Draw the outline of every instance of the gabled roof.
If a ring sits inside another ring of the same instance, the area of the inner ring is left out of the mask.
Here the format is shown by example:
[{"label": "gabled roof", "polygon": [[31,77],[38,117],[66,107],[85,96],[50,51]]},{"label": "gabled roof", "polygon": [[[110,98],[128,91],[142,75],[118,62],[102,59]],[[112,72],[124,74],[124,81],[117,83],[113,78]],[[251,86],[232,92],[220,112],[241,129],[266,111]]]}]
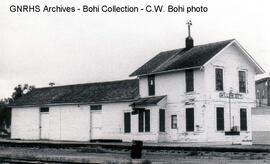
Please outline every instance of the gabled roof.
[{"label": "gabled roof", "polygon": [[16,100],[10,104],[11,107],[20,106],[41,106],[63,104],[88,104],[108,102],[114,102],[131,101],[139,97],[139,82],[136,78],[131,80],[127,80],[107,82],[93,83],[82,84],[61,86],[41,88],[37,88]]},{"label": "gabled roof", "polygon": [[152,97],[148,97],[140,98],[136,99],[133,103],[130,104],[130,106],[144,106],[155,105],[159,102],[164,98],[167,96],[154,96]]},{"label": "gabled roof", "polygon": [[169,51],[165,51],[160,53],[153,58],[145,64],[131,74],[130,76],[141,76],[151,74],[162,73],[164,72],[180,70],[192,68],[199,68],[202,66],[224,48],[232,42],[235,40],[233,39],[229,40],[223,41],[218,42],[201,45],[194,46],[193,48],[189,49],[182,48]]}]

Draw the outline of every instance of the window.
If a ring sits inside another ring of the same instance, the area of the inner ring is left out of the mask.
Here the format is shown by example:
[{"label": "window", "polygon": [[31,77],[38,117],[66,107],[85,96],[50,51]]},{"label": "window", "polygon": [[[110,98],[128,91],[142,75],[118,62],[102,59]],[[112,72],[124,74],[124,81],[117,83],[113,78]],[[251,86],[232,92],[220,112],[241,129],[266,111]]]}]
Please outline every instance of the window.
[{"label": "window", "polygon": [[224,108],[220,107],[218,107],[217,109],[216,107],[216,112],[217,126],[217,130],[219,131],[223,131],[224,129]]},{"label": "window", "polygon": [[223,91],[223,69],[217,68],[215,69],[215,73],[216,79],[215,77],[216,81],[216,90],[219,91]]},{"label": "window", "polygon": [[138,115],[138,119],[139,119],[138,123],[139,129],[138,127],[139,132],[144,132],[144,114],[143,110],[139,110]]},{"label": "window", "polygon": [[165,110],[164,109],[160,109],[159,112],[159,131],[161,132],[165,132]]},{"label": "window", "polygon": [[177,129],[177,115],[171,115],[171,129]]},{"label": "window", "polygon": [[40,110],[40,112],[49,112],[49,108],[47,107],[41,107]]},{"label": "window", "polygon": [[139,129],[138,127],[139,132],[150,132],[150,110],[139,110],[138,115],[138,119],[139,119],[138,123]]},{"label": "window", "polygon": [[155,75],[149,75],[148,78],[148,90],[149,96],[155,95]]},{"label": "window", "polygon": [[91,105],[90,108],[92,110],[102,110],[102,105]]},{"label": "window", "polygon": [[239,92],[244,93],[246,93],[246,72],[244,71],[239,71]]},{"label": "window", "polygon": [[131,131],[131,113],[130,112],[126,112],[125,114],[124,112],[124,132],[126,133],[130,133]]},{"label": "window", "polygon": [[193,69],[190,69],[185,71],[186,85],[186,92],[189,92],[194,91],[194,77],[193,79],[194,74]]},{"label": "window", "polygon": [[194,131],[194,108],[187,108],[186,111],[186,131]]},{"label": "window", "polygon": [[240,110],[240,130],[242,131],[246,131],[247,129],[247,114],[246,109],[242,108]]},{"label": "window", "polygon": [[145,110],[145,132],[150,132],[150,110]]}]

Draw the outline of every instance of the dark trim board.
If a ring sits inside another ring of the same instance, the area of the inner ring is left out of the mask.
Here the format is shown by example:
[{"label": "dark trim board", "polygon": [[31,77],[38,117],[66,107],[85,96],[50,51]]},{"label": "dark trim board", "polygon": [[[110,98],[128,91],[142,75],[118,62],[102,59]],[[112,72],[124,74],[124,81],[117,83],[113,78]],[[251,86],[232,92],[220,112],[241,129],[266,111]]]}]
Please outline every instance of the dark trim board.
[{"label": "dark trim board", "polygon": [[91,143],[120,143],[124,142],[120,139],[93,139],[95,140],[90,140]]},{"label": "dark trim board", "polygon": [[225,135],[240,135],[240,132],[238,131],[227,131],[226,130]]}]

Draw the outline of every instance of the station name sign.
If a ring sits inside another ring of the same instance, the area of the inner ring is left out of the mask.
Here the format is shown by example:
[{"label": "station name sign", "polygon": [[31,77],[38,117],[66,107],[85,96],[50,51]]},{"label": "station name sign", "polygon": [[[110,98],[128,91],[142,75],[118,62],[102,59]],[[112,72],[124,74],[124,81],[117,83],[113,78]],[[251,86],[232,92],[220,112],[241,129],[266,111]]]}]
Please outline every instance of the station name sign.
[{"label": "station name sign", "polygon": [[220,92],[219,95],[220,98],[224,98],[239,99],[243,99],[243,95],[239,93],[232,93]]}]

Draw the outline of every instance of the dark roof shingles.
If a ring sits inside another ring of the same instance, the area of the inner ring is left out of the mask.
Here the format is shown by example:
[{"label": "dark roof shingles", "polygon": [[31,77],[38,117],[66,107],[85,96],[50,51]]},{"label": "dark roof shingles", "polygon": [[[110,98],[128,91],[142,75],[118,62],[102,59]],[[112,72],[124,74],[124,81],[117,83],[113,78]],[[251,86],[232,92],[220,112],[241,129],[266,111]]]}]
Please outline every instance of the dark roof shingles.
[{"label": "dark roof shingles", "polygon": [[159,102],[164,98],[167,96],[155,96],[153,97],[148,97],[140,98],[136,100],[132,103],[131,102],[130,106],[135,106],[133,105],[138,106],[142,106],[155,105]]},{"label": "dark roof shingles", "polygon": [[31,106],[40,105],[66,103],[91,103],[112,102],[127,101],[131,101],[138,97],[139,97],[139,83],[137,79],[128,80],[108,82],[94,83],[82,84],[62,86],[39,88],[35,89],[29,93],[23,96],[9,105],[12,106],[20,106],[33,105]]},{"label": "dark roof shingles", "polygon": [[194,46],[194,47],[188,50],[183,48],[169,51],[162,52],[157,55],[145,64],[131,74],[130,76],[137,76],[142,75],[153,74],[168,71],[180,69],[184,69],[188,68],[199,67],[203,65],[231,42],[234,40],[232,39],[233,40],[228,40],[219,42],[211,43],[203,45]]}]

